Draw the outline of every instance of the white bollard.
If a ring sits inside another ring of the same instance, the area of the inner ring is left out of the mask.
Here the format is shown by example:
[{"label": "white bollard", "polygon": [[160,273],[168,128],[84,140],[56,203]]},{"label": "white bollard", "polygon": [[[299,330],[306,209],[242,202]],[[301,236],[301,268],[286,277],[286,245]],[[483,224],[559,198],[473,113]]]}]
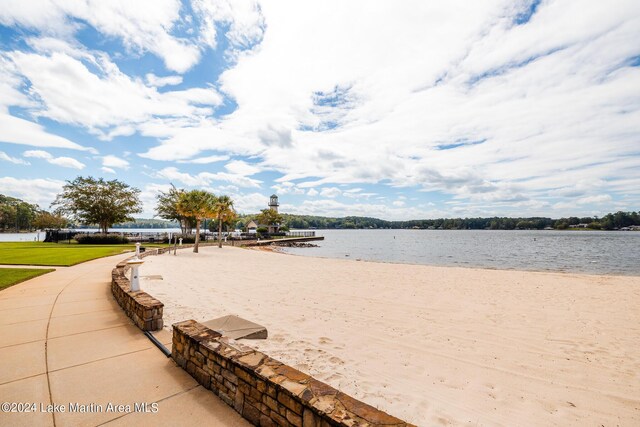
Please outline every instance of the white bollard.
[{"label": "white bollard", "polygon": [[132,266],[131,271],[131,278],[130,282],[131,286],[131,291],[138,291],[140,290],[139,281],[139,274],[138,272],[139,266]]},{"label": "white bollard", "polygon": [[131,272],[130,285],[131,291],[140,291],[139,276],[139,268],[144,262],[142,259],[135,258],[128,261],[127,263],[131,268]]},{"label": "white bollard", "polygon": [[183,246],[182,245],[183,238],[179,238],[179,246]]},{"label": "white bollard", "polygon": [[135,258],[128,260],[127,263],[131,268],[131,291],[135,292],[140,290],[140,277],[138,272],[138,268],[145,262],[143,260]]},{"label": "white bollard", "polygon": [[135,257],[139,259],[140,257],[140,246],[141,246],[140,242],[138,242],[135,244],[136,248]]}]

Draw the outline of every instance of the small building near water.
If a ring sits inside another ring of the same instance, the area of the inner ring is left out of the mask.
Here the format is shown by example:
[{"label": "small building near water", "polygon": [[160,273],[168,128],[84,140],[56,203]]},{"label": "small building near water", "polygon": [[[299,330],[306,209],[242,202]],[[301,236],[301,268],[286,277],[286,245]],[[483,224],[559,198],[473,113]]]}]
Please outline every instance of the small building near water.
[{"label": "small building near water", "polygon": [[253,220],[246,224],[246,229],[248,233],[257,233],[257,229],[258,227],[256,223]]}]

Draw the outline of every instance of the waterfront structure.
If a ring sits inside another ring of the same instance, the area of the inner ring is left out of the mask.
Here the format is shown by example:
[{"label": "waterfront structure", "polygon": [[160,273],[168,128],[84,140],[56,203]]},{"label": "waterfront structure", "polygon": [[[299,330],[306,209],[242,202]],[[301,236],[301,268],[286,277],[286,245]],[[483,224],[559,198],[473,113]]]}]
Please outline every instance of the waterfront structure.
[{"label": "waterfront structure", "polygon": [[269,205],[268,205],[270,209],[275,211],[277,214],[278,210],[279,203],[278,201],[278,197],[276,194],[272,194],[274,195],[271,195]]},{"label": "waterfront structure", "polygon": [[256,233],[258,227],[256,223],[252,219],[246,226],[246,231],[249,233]]}]

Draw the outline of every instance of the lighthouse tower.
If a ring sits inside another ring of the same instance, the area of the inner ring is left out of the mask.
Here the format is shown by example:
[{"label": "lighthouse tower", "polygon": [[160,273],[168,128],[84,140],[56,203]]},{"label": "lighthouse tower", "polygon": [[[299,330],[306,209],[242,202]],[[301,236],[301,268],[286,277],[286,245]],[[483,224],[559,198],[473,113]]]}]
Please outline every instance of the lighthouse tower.
[{"label": "lighthouse tower", "polygon": [[272,194],[270,198],[269,207],[270,209],[276,211],[274,212],[278,212],[278,205],[279,207],[278,197],[276,194]]}]

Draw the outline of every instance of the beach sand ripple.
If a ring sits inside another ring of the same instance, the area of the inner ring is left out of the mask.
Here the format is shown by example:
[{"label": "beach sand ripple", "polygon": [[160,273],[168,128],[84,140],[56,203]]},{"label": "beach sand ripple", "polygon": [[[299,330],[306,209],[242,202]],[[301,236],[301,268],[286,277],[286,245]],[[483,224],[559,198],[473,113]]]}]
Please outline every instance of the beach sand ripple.
[{"label": "beach sand ripple", "polygon": [[406,265],[304,257],[226,247],[206,247],[197,255],[188,250],[169,255],[146,258],[141,274],[162,276],[164,280],[144,280],[142,287],[165,304],[165,325],[188,319],[204,321],[232,313],[268,327],[269,339],[246,342],[250,345],[345,392],[391,414],[423,426],[440,425],[640,425],[640,277],[597,276]]}]

